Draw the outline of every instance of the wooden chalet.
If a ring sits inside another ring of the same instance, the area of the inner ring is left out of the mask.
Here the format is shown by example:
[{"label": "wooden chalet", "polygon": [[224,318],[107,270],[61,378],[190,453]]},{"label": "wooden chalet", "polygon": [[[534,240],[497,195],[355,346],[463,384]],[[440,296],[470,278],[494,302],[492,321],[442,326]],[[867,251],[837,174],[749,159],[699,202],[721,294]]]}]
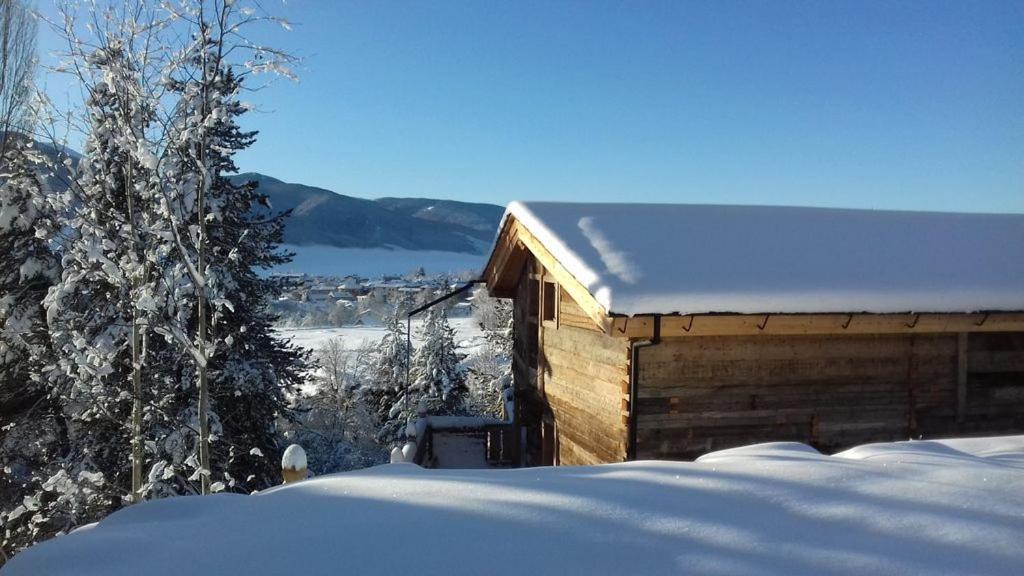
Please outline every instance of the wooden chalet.
[{"label": "wooden chalet", "polygon": [[1024,216],[767,207],[612,204],[512,203],[507,211],[483,276],[492,295],[514,299],[514,371],[517,423],[526,428],[527,465],[607,463],[633,459],[692,459],[710,451],[758,442],[798,440],[827,453],[873,441],[1024,432]]}]

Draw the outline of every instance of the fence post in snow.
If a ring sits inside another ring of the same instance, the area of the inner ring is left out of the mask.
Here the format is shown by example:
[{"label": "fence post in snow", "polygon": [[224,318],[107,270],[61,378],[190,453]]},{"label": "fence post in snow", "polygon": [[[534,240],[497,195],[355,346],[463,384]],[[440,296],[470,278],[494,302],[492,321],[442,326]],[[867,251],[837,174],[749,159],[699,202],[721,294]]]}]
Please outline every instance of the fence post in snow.
[{"label": "fence post in snow", "polygon": [[282,457],[282,469],[283,483],[287,484],[305,479],[307,475],[307,461],[306,454],[303,448],[297,444],[293,444],[287,447]]}]

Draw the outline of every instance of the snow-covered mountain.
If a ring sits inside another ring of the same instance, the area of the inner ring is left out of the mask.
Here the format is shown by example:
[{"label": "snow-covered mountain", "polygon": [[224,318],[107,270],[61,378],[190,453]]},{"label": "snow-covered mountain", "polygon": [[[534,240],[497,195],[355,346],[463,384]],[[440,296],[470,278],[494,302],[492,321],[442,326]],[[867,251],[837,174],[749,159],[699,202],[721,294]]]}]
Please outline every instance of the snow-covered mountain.
[{"label": "snow-covered mountain", "polygon": [[244,173],[232,178],[236,181],[256,180],[267,195],[274,210],[293,210],[285,231],[285,244],[303,246],[319,245],[346,248],[390,248],[419,251],[437,251],[474,254],[480,254],[489,249],[504,209],[497,205],[417,198],[384,198],[373,200],[351,197],[320,188],[284,182],[258,173]]}]

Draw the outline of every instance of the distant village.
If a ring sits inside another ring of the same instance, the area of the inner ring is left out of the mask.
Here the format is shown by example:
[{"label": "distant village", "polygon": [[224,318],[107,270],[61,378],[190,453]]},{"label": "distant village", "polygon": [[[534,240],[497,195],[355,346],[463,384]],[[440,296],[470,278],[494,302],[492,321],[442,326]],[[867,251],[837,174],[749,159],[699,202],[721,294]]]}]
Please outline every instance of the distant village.
[{"label": "distant village", "polygon": [[[372,279],[356,275],[332,276],[286,273],[274,274],[270,277],[282,287],[282,295],[270,306],[280,318],[280,325],[299,327],[359,325],[370,323],[379,323],[383,315],[395,311],[407,311],[431,301],[462,285],[476,275],[470,273],[429,275],[421,268],[405,275],[387,275]],[[471,314],[468,293],[465,297],[455,298],[445,304],[450,316],[462,316]]]}]

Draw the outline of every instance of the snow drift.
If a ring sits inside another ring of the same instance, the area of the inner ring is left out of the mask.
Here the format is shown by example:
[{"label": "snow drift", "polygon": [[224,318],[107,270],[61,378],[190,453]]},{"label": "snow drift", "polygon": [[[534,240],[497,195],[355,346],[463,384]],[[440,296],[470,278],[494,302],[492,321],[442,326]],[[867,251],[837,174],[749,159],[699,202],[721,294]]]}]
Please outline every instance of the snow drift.
[{"label": "snow drift", "polygon": [[712,453],[693,463],[641,462],[590,467],[476,471],[426,470],[410,464],[396,464],[304,481],[258,494],[174,498],[128,507],[96,525],[36,546],[15,557],[2,571],[3,576],[40,575],[117,576],[335,574],[610,574],[1021,574],[1024,554],[1024,436],[1002,438],[874,444],[827,457],[800,443],[764,444]]}]

